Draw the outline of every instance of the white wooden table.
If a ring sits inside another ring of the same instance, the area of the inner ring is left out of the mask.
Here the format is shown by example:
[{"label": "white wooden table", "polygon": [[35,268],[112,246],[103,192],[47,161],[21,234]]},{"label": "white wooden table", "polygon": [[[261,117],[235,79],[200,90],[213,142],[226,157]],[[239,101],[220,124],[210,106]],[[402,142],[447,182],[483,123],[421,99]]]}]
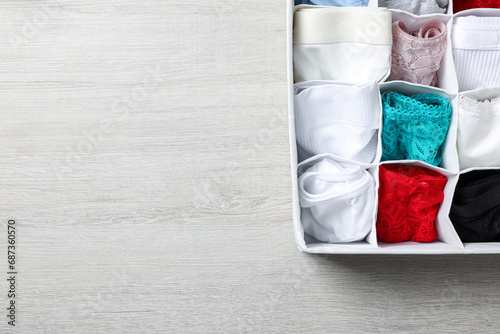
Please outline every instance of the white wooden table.
[{"label": "white wooden table", "polygon": [[[86,0],[0,1],[0,74],[0,310],[0,333],[43,333],[312,332],[498,332],[500,295],[500,264],[498,256],[312,256],[300,253],[294,245],[291,216],[291,191],[287,127],[285,1],[199,0]],[[15,328],[7,324],[8,291],[7,220],[16,220]]]}]

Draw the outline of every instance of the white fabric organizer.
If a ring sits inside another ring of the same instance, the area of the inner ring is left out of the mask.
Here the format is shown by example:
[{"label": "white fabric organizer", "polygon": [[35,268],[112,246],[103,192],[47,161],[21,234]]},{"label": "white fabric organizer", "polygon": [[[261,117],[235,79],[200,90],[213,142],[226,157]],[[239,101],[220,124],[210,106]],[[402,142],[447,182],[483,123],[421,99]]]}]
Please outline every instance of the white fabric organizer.
[{"label": "white fabric organizer", "polygon": [[[377,208],[370,204],[373,198],[369,193],[363,198],[370,207],[368,213],[356,207],[358,218],[364,221],[368,218],[371,229],[359,231],[359,235],[367,234],[362,240],[344,243],[334,243],[341,231],[328,230],[332,237],[329,242],[321,241],[311,235],[319,232],[311,224],[312,214],[301,212],[301,201],[311,207],[322,201],[303,189],[314,191],[323,188],[328,180],[320,179],[319,184],[314,178],[328,163],[328,158],[333,151],[331,144],[307,136],[308,130],[322,125],[303,122],[301,99],[296,98],[296,91],[321,84],[347,85],[339,81],[304,81],[314,79],[305,67],[294,73],[294,57],[307,56],[309,46],[300,45],[294,55],[293,42],[294,10],[308,6],[294,6],[294,0],[287,0],[287,18],[289,125],[293,198],[293,223],[296,242],[299,250],[310,253],[340,254],[460,254],[500,253],[500,243],[462,243],[448,217],[456,184],[461,173],[476,169],[500,169],[500,148],[497,161],[490,158],[498,144],[490,145],[487,153],[465,151],[464,147],[482,144],[480,138],[471,134],[474,124],[466,124],[459,114],[459,99],[480,103],[486,99],[491,115],[483,117],[495,117],[493,126],[500,126],[497,116],[500,104],[496,99],[500,94],[500,87],[479,88],[473,91],[461,91],[455,66],[452,41],[457,40],[464,46],[465,40],[474,40],[474,35],[467,32],[463,40],[453,37],[453,19],[469,16],[500,18],[500,9],[475,9],[453,14],[451,1],[445,14],[414,15],[400,10],[389,10],[393,22],[399,20],[404,22],[410,31],[432,21],[442,21],[448,29],[446,52],[437,75],[439,79],[437,88],[399,81],[384,82],[390,74],[383,72],[386,60],[383,55],[377,59],[383,63],[371,77],[383,77],[377,85],[380,93],[391,90],[406,95],[429,93],[441,95],[450,101],[453,107],[451,125],[443,145],[442,161],[437,167],[415,160],[403,160],[390,162],[409,164],[425,167],[445,175],[448,180],[444,189],[444,200],[440,205],[436,220],[438,239],[430,243],[403,242],[399,243],[386,243],[377,241],[376,228]],[[356,127],[341,129],[352,134],[353,142],[345,143],[340,149],[353,151],[352,159],[333,156],[336,161],[341,163],[333,169],[352,168],[351,174],[359,178],[363,175],[372,175],[376,191],[379,186],[378,173],[381,155],[380,130],[376,121],[381,119],[381,110],[379,115],[372,115],[362,120],[376,132],[362,134],[353,132]],[[373,161],[360,161],[357,146],[376,148]],[[303,30],[300,36],[295,36],[296,42],[309,41],[319,38],[318,43],[329,43],[326,36],[315,37],[310,31]],[[345,185],[330,185],[328,191],[338,191],[341,199],[347,198]],[[460,65],[464,73],[475,70],[467,67],[468,58],[463,56]],[[375,52],[382,55],[381,49],[386,41],[382,39],[375,41]],[[330,122],[330,130],[342,126],[328,120],[329,114],[321,114],[319,118]],[[329,44],[321,50],[331,54],[337,46]],[[298,152],[297,143],[308,146],[309,152]],[[336,208],[325,206],[318,209],[318,215]],[[478,127],[483,129],[489,125],[485,119]],[[371,99],[366,95],[366,101],[355,101],[354,107]],[[349,78],[351,68],[346,65],[344,69]],[[349,101],[349,93],[347,88],[344,102]],[[340,214],[338,218],[344,222],[347,216]],[[377,190],[374,195],[374,201],[378,203]],[[495,70],[500,72],[500,64],[496,64]],[[469,143],[469,136],[478,142]],[[361,182],[364,187],[368,184],[367,179]],[[495,131],[489,131],[492,137],[500,137],[494,135]],[[294,82],[303,82],[299,85],[294,87]],[[336,180],[337,176],[332,174],[331,178]],[[465,128],[460,131],[460,123]],[[364,81],[374,80],[379,79],[370,78]],[[331,192],[331,199],[336,196]],[[476,155],[481,156],[474,161]],[[325,92],[319,92],[320,97]]]}]

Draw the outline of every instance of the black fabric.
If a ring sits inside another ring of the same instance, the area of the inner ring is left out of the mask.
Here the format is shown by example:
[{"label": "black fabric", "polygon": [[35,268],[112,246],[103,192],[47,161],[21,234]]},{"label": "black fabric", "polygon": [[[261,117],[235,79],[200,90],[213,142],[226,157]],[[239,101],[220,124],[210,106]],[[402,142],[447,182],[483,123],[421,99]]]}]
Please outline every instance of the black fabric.
[{"label": "black fabric", "polygon": [[476,170],[461,175],[457,184],[450,213],[450,218],[458,234],[463,242],[483,242],[500,241],[500,170]]}]

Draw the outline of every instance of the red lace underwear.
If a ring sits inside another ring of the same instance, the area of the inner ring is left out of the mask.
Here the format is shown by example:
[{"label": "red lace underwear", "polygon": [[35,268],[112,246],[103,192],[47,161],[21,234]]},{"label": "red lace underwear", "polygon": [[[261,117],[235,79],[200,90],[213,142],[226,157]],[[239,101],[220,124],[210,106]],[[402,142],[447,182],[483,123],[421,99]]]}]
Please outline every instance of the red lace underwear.
[{"label": "red lace underwear", "polygon": [[376,227],[377,231],[377,236],[380,241],[393,242],[413,241],[420,242],[433,242],[437,237],[437,232],[434,222],[440,205],[444,197],[443,190],[448,178],[440,173],[422,167],[397,164],[386,164],[380,166],[379,175],[380,181],[378,214]]},{"label": "red lace underwear", "polygon": [[453,7],[454,13],[457,13],[464,10],[476,8],[500,8],[500,0],[455,0],[453,3]]}]

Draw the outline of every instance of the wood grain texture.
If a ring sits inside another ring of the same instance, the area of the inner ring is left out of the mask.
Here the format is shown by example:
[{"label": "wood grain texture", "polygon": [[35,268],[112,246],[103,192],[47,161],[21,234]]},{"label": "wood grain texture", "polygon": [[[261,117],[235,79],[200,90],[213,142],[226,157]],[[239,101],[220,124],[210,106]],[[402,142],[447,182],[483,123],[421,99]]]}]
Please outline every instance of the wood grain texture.
[{"label": "wood grain texture", "polygon": [[[306,332],[497,332],[499,322],[496,314],[500,301],[499,256],[312,256],[300,253],[294,245],[291,216],[291,191],[287,126],[285,1],[199,0],[174,1],[156,0],[49,0],[33,1],[7,0],[0,3],[1,22],[0,55],[2,62],[0,85],[1,124],[0,129],[0,258],[5,259],[7,219],[16,219],[18,236],[18,326],[9,328],[1,311],[1,333],[39,333]],[[6,259],[0,263],[0,310],[7,307]]]}]

